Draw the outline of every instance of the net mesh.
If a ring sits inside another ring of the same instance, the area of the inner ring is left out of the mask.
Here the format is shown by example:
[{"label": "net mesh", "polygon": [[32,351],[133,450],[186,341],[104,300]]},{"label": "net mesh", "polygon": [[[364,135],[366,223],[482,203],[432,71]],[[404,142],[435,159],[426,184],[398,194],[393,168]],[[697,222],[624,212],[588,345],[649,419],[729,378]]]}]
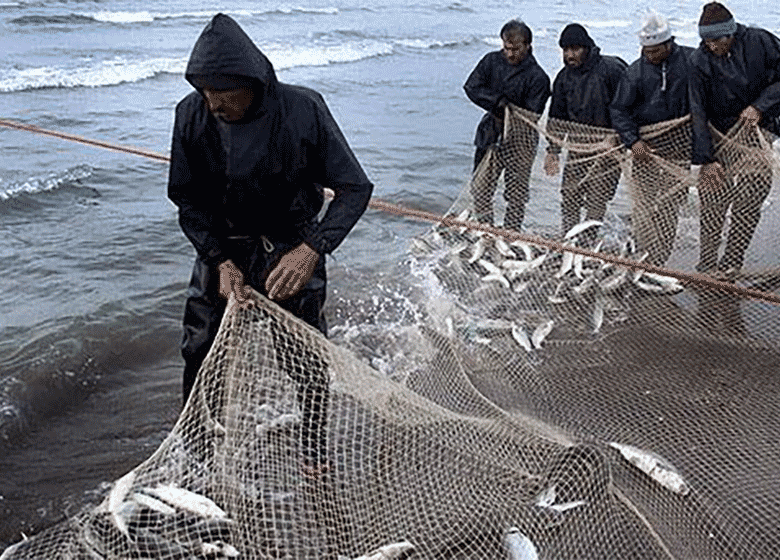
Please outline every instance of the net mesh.
[{"label": "net mesh", "polygon": [[[650,160],[636,164],[609,130],[547,120],[510,107],[502,144],[491,148],[447,216],[414,241],[412,269],[425,298],[407,331],[406,350],[394,354],[394,375],[382,374],[346,344],[335,344],[257,294],[248,310],[231,302],[189,400],[168,438],[148,460],[115,482],[100,504],[6,550],[1,560],[29,558],[400,558],[625,559],[776,558],[780,552],[780,448],[775,441],[780,429],[778,279],[770,191],[779,162],[768,132],[741,126],[722,136],[712,131],[727,178],[719,190],[706,190],[690,167],[690,122],[686,119],[658,124],[641,132],[654,151]],[[540,137],[561,148],[562,178],[562,203],[561,224],[530,225],[520,232],[513,191],[535,164]],[[702,267],[700,220],[718,221],[715,265]],[[631,211],[623,217],[604,211],[619,183],[630,193]],[[738,221],[756,205],[759,218],[745,225]],[[515,223],[515,230],[496,227],[494,222]]]}]

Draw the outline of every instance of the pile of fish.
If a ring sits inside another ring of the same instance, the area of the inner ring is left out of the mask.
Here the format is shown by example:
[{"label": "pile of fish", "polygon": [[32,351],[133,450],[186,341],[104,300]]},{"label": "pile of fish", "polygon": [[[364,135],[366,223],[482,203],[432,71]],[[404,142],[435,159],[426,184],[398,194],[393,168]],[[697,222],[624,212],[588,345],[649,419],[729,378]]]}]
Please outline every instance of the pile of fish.
[{"label": "pile of fish", "polygon": [[[525,305],[525,311],[532,307],[533,313],[516,313],[499,317],[490,312],[491,319],[505,319],[502,327],[510,329],[513,338],[527,353],[539,349],[562,315],[585,310],[587,330],[595,335],[600,332],[608,312],[623,309],[628,295],[645,294],[671,295],[681,292],[684,287],[674,278],[627,268],[590,255],[566,251],[566,247],[588,246],[595,229],[603,225],[601,221],[589,220],[576,225],[562,238],[563,252],[557,252],[522,241],[509,241],[482,231],[436,226],[426,235],[413,241],[413,253],[419,257],[426,256],[436,261],[434,273],[445,288],[457,296],[463,303],[496,297],[497,292],[508,294]],[[640,264],[648,255],[639,254],[632,238],[628,237],[617,244],[612,240],[607,248],[603,238],[589,252],[617,256]],[[468,209],[458,216],[458,220],[468,220]],[[467,312],[473,316],[475,309],[472,305]]]},{"label": "pile of fish", "polygon": [[134,470],[116,481],[106,501],[91,515],[81,531],[82,543],[94,558],[179,559],[183,560],[208,559],[227,559],[239,557],[239,551],[229,543],[234,524],[223,509],[206,496],[169,484],[133,489],[136,477]]}]

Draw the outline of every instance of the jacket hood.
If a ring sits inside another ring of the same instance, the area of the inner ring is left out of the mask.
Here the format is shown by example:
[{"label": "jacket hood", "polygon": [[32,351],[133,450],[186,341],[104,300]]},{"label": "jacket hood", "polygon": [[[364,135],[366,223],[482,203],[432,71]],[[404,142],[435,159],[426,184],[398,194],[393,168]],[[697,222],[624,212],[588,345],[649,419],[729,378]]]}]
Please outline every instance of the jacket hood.
[{"label": "jacket hood", "polygon": [[211,82],[216,89],[225,89],[218,87],[221,83],[240,83],[242,79],[250,82],[260,82],[264,91],[272,91],[276,89],[277,80],[272,64],[234,19],[224,14],[218,12],[206,26],[197,40],[191,53],[185,73],[185,79],[199,91]]}]

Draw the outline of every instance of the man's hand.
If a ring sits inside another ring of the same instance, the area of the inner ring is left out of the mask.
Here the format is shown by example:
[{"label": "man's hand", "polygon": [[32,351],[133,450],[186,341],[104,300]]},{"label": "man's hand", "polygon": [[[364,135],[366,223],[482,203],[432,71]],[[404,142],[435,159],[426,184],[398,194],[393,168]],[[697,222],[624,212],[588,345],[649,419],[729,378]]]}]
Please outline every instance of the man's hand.
[{"label": "man's hand", "polygon": [[548,152],[545,158],[544,165],[544,170],[548,176],[558,175],[559,171],[559,158],[558,154],[552,152]]},{"label": "man's hand", "polygon": [[739,118],[743,121],[748,125],[753,126],[757,126],[761,119],[762,115],[760,111],[753,106],[749,104],[741,113]]},{"label": "man's hand", "polygon": [[722,188],[725,182],[725,172],[721,164],[717,162],[702,165],[700,170],[699,181],[701,187],[709,191],[714,192]]},{"label": "man's hand", "polygon": [[227,300],[232,292],[234,295],[240,307],[245,308],[250,307],[252,303],[248,293],[243,274],[233,262],[229,259],[218,265],[219,277],[219,295]]},{"label": "man's hand", "polygon": [[639,140],[631,146],[631,151],[634,159],[644,162],[649,161],[654,153],[654,150],[647,145],[643,140]]},{"label": "man's hand", "polygon": [[277,265],[271,272],[266,280],[265,287],[270,300],[283,300],[298,293],[310,279],[320,258],[319,254],[307,244],[302,243],[282,256]]}]

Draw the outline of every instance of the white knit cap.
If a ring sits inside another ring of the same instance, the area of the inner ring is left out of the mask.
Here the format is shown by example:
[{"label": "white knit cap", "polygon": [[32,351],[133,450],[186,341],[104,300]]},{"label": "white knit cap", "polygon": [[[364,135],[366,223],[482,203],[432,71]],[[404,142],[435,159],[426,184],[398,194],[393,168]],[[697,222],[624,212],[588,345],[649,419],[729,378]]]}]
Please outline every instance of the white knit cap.
[{"label": "white knit cap", "polygon": [[647,15],[642,27],[638,33],[641,46],[654,46],[666,42],[672,38],[671,31],[669,27],[667,19],[663,16],[651,11]]}]

